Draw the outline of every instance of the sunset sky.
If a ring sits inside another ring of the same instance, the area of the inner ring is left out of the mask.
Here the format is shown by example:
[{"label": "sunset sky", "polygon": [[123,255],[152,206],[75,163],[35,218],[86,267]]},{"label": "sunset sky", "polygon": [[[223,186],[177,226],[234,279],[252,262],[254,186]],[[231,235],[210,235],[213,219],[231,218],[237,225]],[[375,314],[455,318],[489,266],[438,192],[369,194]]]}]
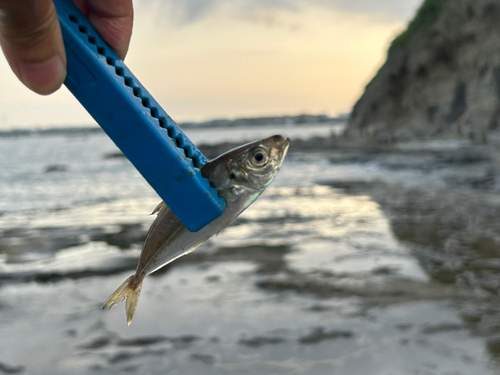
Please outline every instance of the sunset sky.
[{"label": "sunset sky", "polygon": [[[421,2],[417,0],[139,0],[135,2],[135,23],[131,46],[125,62],[166,111],[178,122],[204,120],[212,118],[310,113],[324,113],[332,115],[350,111],[363,89],[384,60],[388,44],[403,28]],[[0,61],[0,128],[49,127],[94,124],[93,120],[64,87],[54,95],[42,97],[32,93],[17,81],[2,55]]]}]

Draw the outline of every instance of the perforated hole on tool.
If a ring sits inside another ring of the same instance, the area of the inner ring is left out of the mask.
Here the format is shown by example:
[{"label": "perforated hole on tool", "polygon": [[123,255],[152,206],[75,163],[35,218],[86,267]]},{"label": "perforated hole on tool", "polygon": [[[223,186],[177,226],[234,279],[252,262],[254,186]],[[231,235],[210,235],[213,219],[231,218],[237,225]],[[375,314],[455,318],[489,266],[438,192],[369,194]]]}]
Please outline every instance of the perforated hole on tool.
[{"label": "perforated hole on tool", "polygon": [[165,128],[166,128],[167,124],[166,119],[163,117],[159,117],[158,119],[160,126],[160,127]]},{"label": "perforated hole on tool", "polygon": [[187,142],[187,140],[184,136],[180,135],[179,138],[180,142],[180,146],[184,151],[186,157],[190,159],[192,159],[192,151]]},{"label": "perforated hole on tool", "polygon": [[186,156],[187,156],[192,159],[194,157],[193,154],[192,150],[189,148],[184,148],[184,149],[186,152]]},{"label": "perforated hole on tool", "polygon": [[149,109],[151,117],[157,120],[160,127],[166,130],[168,135],[174,142],[178,148],[182,150],[185,155],[192,163],[194,167],[199,168],[202,163],[200,161],[199,155],[193,156],[193,151],[189,143],[184,138],[174,125],[169,123],[165,117],[160,117],[158,108],[152,106],[150,98],[143,95],[141,88],[134,84],[133,78],[126,75],[126,70],[118,64],[114,58],[106,54],[106,48],[98,44],[98,37],[89,34],[89,30],[87,26],[79,24],[78,17],[70,13],[69,18],[71,22],[76,23],[80,32],[88,36],[87,38],[88,42],[96,47],[97,53],[105,57],[107,64],[114,67],[116,75],[123,78],[125,86],[131,88],[134,96],[140,99],[143,107]]},{"label": "perforated hole on tool", "polygon": [[179,133],[177,128],[173,127],[171,127],[172,134],[172,138],[177,138],[179,137]]},{"label": "perforated hole on tool", "polygon": [[[151,116],[158,119],[159,121],[158,117],[159,113],[158,114],[158,109],[156,107],[152,107],[150,108]],[[160,125],[161,127],[161,124]]]},{"label": "perforated hole on tool", "polygon": [[[177,141],[178,139],[180,147],[182,147],[184,150],[185,146],[185,141],[183,137],[182,136],[178,136],[180,137],[176,138]],[[187,151],[186,149],[185,151]]]}]

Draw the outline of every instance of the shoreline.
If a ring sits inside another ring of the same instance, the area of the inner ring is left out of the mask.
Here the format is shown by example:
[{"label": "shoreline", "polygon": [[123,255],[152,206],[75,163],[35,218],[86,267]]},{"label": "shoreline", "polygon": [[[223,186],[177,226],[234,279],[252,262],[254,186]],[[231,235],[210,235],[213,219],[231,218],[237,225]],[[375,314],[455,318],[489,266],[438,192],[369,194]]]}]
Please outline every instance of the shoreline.
[{"label": "shoreline", "polygon": [[[425,143],[365,149],[354,145],[336,146],[324,138],[295,142],[279,181],[224,232],[193,253],[179,259],[147,279],[134,323],[126,328],[122,305],[106,313],[99,309],[103,301],[133,271],[151,219],[145,207],[156,202],[154,197],[137,200],[132,204],[104,203],[88,206],[77,223],[93,212],[111,212],[108,224],[105,216],[85,226],[71,224],[73,209],[59,211],[53,226],[30,228],[20,226],[4,229],[0,237],[0,330],[10,346],[1,346],[0,365],[27,374],[36,368],[55,374],[66,373],[69,365],[79,374],[122,373],[128,369],[157,374],[180,369],[191,374],[216,374],[245,369],[262,375],[282,368],[282,374],[290,373],[290,357],[300,364],[297,374],[305,375],[314,370],[355,374],[360,367],[377,375],[385,374],[386,367],[377,367],[376,356],[402,373],[409,368],[422,372],[430,360],[443,372],[467,369],[468,373],[494,374],[500,364],[499,329],[500,305],[496,300],[500,277],[497,248],[500,243],[500,231],[492,218],[500,217],[500,175],[498,151],[492,146],[470,146],[457,142]],[[120,223],[110,219],[133,208],[132,220]],[[218,152],[233,145],[220,144],[205,152]],[[309,181],[297,187],[293,175]],[[405,368],[394,361],[394,353],[404,360]],[[29,331],[31,339],[27,345],[23,339]]]}]

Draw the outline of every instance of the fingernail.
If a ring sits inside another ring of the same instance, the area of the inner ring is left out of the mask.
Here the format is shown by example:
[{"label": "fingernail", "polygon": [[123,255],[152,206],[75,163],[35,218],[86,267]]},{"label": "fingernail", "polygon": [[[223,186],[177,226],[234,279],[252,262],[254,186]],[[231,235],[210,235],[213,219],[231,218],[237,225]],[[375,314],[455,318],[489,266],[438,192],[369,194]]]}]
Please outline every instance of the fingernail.
[{"label": "fingernail", "polygon": [[18,64],[18,67],[21,81],[30,89],[40,94],[45,95],[49,94],[55,91],[60,87],[64,80],[66,75],[66,69],[59,55],[56,55],[43,62],[29,63],[23,62]]}]

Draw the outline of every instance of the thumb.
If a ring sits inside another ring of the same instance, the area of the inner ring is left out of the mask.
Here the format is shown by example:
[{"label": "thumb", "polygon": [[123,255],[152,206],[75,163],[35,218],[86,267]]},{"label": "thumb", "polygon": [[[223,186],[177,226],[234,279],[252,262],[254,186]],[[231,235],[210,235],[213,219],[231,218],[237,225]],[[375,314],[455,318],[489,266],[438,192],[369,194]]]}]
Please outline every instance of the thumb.
[{"label": "thumb", "polygon": [[29,88],[39,94],[47,95],[57,90],[64,81],[66,74],[66,58],[64,46],[55,8],[52,0],[0,0],[0,43],[4,53],[12,69],[19,79]]}]

